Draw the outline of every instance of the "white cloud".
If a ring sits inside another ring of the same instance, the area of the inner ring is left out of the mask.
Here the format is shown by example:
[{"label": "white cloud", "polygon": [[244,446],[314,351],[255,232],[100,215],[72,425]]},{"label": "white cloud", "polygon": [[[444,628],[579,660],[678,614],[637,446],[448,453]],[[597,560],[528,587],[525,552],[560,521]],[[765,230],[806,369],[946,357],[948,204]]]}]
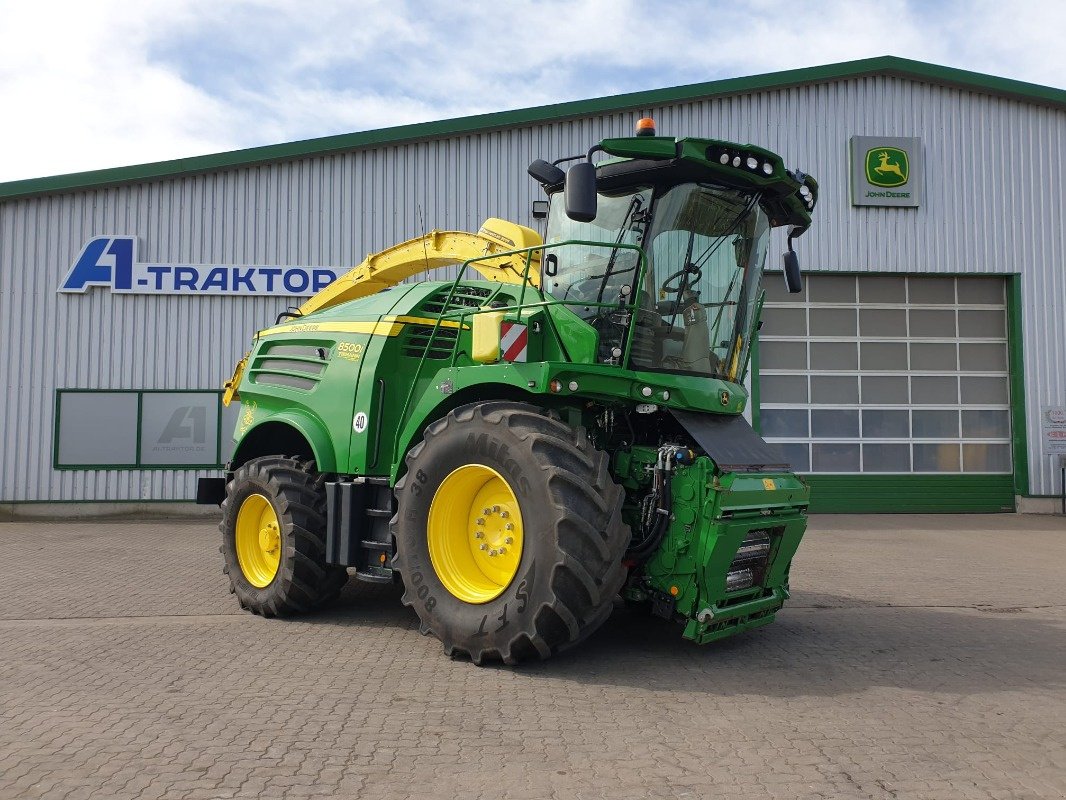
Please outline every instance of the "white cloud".
[{"label": "white cloud", "polygon": [[623,0],[440,4],[400,0],[247,0],[225,3],[202,0],[97,0],[91,3],[6,4],[0,40],[0,102],[6,110],[0,164],[0,181],[178,157],[400,124],[891,54],[1051,85],[1061,85],[1066,69],[1066,50],[1058,45],[1058,32],[1066,28],[1066,2],[1008,3],[990,1],[829,0],[801,5],[781,0],[752,0],[743,4],[676,0],[669,5]]}]

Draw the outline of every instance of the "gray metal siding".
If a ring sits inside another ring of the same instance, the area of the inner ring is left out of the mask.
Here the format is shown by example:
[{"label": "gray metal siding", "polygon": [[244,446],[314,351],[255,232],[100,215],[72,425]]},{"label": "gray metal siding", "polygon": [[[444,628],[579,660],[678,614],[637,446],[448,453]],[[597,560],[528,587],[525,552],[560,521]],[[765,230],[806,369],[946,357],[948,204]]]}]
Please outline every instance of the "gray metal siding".
[{"label": "gray metal siding", "polygon": [[[578,154],[603,136],[627,135],[640,111],[656,116],[662,134],[711,136],[764,145],[819,178],[822,198],[814,227],[799,243],[807,270],[1023,274],[1026,388],[1032,493],[1057,492],[1057,476],[1039,450],[1039,406],[1066,400],[1066,292],[1063,194],[1059,182],[1066,142],[1066,113],[1026,103],[895,78],[871,77],[609,114],[173,179],[0,203],[0,368],[4,384],[0,501],[182,499],[193,496],[196,472],[154,470],[58,472],[51,468],[55,388],[217,389],[255,332],[289,303],[285,299],[116,295],[97,288],[80,295],[58,295],[55,289],[85,242],[96,234],[137,234],[140,261],[350,266],[372,252],[430,229],[474,229],[489,215],[531,224],[528,207],[540,193],[524,171],[532,158]],[[850,135],[922,136],[926,166],[925,203],[917,210],[853,208],[848,199],[847,147]],[[780,234],[771,251],[772,267],[784,244]]]}]

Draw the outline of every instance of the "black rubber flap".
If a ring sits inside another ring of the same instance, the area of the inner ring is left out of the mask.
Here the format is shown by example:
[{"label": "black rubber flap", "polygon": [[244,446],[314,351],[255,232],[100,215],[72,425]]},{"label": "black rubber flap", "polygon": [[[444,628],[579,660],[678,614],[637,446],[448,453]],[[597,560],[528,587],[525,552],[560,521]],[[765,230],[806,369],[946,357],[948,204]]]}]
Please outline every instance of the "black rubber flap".
[{"label": "black rubber flap", "polygon": [[731,415],[691,412],[669,409],[673,415],[722,471],[790,470],[790,465],[778,447],[764,441],[741,415]]}]

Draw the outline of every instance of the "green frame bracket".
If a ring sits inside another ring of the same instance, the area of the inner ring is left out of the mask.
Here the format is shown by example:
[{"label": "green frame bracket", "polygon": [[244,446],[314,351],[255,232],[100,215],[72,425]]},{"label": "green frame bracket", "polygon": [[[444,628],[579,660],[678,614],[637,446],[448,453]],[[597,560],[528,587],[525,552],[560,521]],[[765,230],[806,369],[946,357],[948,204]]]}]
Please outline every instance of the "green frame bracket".
[{"label": "green frame bracket", "polygon": [[1015,493],[1020,496],[1028,496],[1030,487],[1029,476],[1028,445],[1024,376],[1022,278],[1020,274],[1007,275],[1008,352],[1012,445]]}]

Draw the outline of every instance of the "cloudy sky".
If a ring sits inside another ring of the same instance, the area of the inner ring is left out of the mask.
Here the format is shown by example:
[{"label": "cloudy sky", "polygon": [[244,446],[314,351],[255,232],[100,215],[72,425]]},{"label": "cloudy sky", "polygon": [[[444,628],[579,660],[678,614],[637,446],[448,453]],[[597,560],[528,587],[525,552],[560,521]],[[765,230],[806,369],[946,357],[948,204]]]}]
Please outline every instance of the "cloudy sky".
[{"label": "cloudy sky", "polygon": [[147,162],[416,122],[685,84],[890,54],[1062,88],[1066,87],[1066,0],[841,0],[716,2],[609,0],[505,0],[438,3],[407,0],[89,0],[78,2],[0,0],[0,106],[6,110],[0,130],[0,181]]}]

